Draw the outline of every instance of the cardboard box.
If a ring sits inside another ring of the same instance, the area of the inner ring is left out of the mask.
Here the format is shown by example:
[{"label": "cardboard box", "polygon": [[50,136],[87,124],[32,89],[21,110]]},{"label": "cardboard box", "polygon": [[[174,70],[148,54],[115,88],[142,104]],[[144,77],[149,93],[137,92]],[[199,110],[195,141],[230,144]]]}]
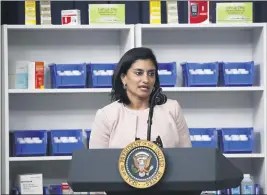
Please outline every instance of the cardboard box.
[{"label": "cardboard box", "polygon": [[18,185],[21,195],[26,195],[33,194],[37,195],[38,194],[43,194],[43,175],[41,174],[26,174],[22,175],[19,175],[18,178],[17,183],[18,181]]},{"label": "cardboard box", "polygon": [[88,14],[89,24],[125,24],[125,20],[126,16],[125,15],[125,4],[89,4],[88,7]]},{"label": "cardboard box", "polygon": [[195,0],[195,1],[190,0],[188,3],[188,23],[193,24],[198,24],[203,23],[205,24],[210,23],[209,18],[209,1],[199,1]]},{"label": "cardboard box", "polygon": [[253,3],[251,2],[235,2],[231,3],[216,3],[216,23],[253,23]]},{"label": "cardboard box", "polygon": [[170,24],[177,24],[179,23],[178,10],[178,5],[177,1],[170,0],[166,2],[168,4],[166,5],[167,11],[167,23]]},{"label": "cardboard box", "polygon": [[41,0],[40,3],[40,13],[41,25],[51,25],[52,21],[51,23],[51,4],[50,0]]},{"label": "cardboard box", "polygon": [[62,10],[61,13],[61,21],[62,25],[77,25],[81,24],[81,21],[80,10]]},{"label": "cardboard box", "polygon": [[150,14],[150,24],[161,24],[161,1],[159,0],[150,0],[149,8]]},{"label": "cardboard box", "polygon": [[34,61],[36,62],[31,62],[29,63],[28,74],[28,88],[31,89],[44,89],[45,81],[45,71],[44,62],[38,61]]},{"label": "cardboard box", "polygon": [[28,0],[26,1],[25,2],[25,24],[28,25],[36,25],[36,1],[34,0]]}]

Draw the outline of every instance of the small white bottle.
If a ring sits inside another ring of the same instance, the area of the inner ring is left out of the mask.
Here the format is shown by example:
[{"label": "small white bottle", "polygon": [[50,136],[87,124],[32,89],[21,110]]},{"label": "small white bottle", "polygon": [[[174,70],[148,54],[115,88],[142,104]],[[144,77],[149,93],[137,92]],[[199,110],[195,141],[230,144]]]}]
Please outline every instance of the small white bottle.
[{"label": "small white bottle", "polygon": [[250,194],[248,195],[255,194],[254,183],[250,176],[250,174],[244,174],[244,178],[241,183],[241,194],[243,195]]}]

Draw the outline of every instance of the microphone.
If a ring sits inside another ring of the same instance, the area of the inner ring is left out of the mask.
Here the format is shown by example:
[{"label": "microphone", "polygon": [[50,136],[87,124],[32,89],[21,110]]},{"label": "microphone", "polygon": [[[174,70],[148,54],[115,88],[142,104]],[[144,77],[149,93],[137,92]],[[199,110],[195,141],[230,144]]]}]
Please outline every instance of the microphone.
[{"label": "microphone", "polygon": [[[166,103],[167,101],[167,96],[161,93],[162,92],[162,88],[158,87],[160,88],[156,89],[156,90],[152,96],[150,104],[149,114],[147,122],[148,123],[147,134],[147,140],[150,141],[151,141],[151,132],[152,120],[154,108],[155,105],[161,105]],[[159,136],[157,139],[157,143],[159,141],[161,142],[161,140]],[[160,143],[158,144],[162,145],[162,143]]]},{"label": "microphone", "polygon": [[158,93],[158,94],[155,99],[155,105],[161,105],[166,103],[167,101],[167,96],[161,93]]}]

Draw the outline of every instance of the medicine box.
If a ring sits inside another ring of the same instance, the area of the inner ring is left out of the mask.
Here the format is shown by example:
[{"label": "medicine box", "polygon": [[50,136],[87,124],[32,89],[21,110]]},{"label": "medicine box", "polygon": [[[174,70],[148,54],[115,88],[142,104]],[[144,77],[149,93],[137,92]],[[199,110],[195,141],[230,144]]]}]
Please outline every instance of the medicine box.
[{"label": "medicine box", "polygon": [[41,1],[40,2],[40,15],[41,25],[51,25],[51,4],[50,0],[43,0]]},{"label": "medicine box", "polygon": [[150,0],[149,3],[149,12],[150,24],[161,24],[161,1],[155,0]]},{"label": "medicine box", "polygon": [[61,21],[62,25],[74,25],[81,24],[81,21],[80,10],[62,10],[61,13]]},{"label": "medicine box", "polygon": [[43,194],[43,175],[41,174],[24,174],[22,175],[18,175],[17,182],[18,187],[21,195],[38,194]]},{"label": "medicine box", "polygon": [[166,5],[167,19],[167,23],[170,24],[175,24],[179,23],[178,6],[178,2],[176,1],[166,1]]},{"label": "medicine box", "polygon": [[45,75],[44,71],[45,67],[44,66],[44,62],[40,61],[32,61],[34,62],[29,62],[28,71],[28,88],[31,89],[44,89]]},{"label": "medicine box", "polygon": [[29,62],[27,61],[17,61],[15,62],[10,64],[8,72],[9,76],[9,88],[14,89],[14,88],[19,89],[27,89],[28,87],[28,66]]},{"label": "medicine box", "polygon": [[205,1],[194,0],[196,1],[191,0],[189,1],[188,2],[188,20],[190,24],[197,24],[201,23],[205,24],[210,23],[209,20],[209,1]]},{"label": "medicine box", "polygon": [[25,2],[25,24],[28,25],[36,25],[36,1],[28,0],[26,1]]}]

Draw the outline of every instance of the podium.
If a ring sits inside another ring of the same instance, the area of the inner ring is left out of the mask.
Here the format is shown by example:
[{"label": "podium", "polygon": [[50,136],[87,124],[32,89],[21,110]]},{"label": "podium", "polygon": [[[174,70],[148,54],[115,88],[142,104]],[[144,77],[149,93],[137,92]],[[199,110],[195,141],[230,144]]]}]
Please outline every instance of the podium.
[{"label": "podium", "polygon": [[167,148],[162,150],[165,156],[166,166],[165,173],[159,182],[150,188],[144,189],[137,189],[125,183],[120,174],[118,166],[118,162],[122,149],[84,149],[74,151],[70,165],[68,180],[68,183],[74,192],[105,192],[109,195],[121,194],[130,195],[134,194],[137,195],[144,194],[149,195],[172,194],[193,195],[201,194],[202,191],[212,191],[233,188],[239,186],[243,178],[243,173],[230,162],[218,149],[212,148]]}]

